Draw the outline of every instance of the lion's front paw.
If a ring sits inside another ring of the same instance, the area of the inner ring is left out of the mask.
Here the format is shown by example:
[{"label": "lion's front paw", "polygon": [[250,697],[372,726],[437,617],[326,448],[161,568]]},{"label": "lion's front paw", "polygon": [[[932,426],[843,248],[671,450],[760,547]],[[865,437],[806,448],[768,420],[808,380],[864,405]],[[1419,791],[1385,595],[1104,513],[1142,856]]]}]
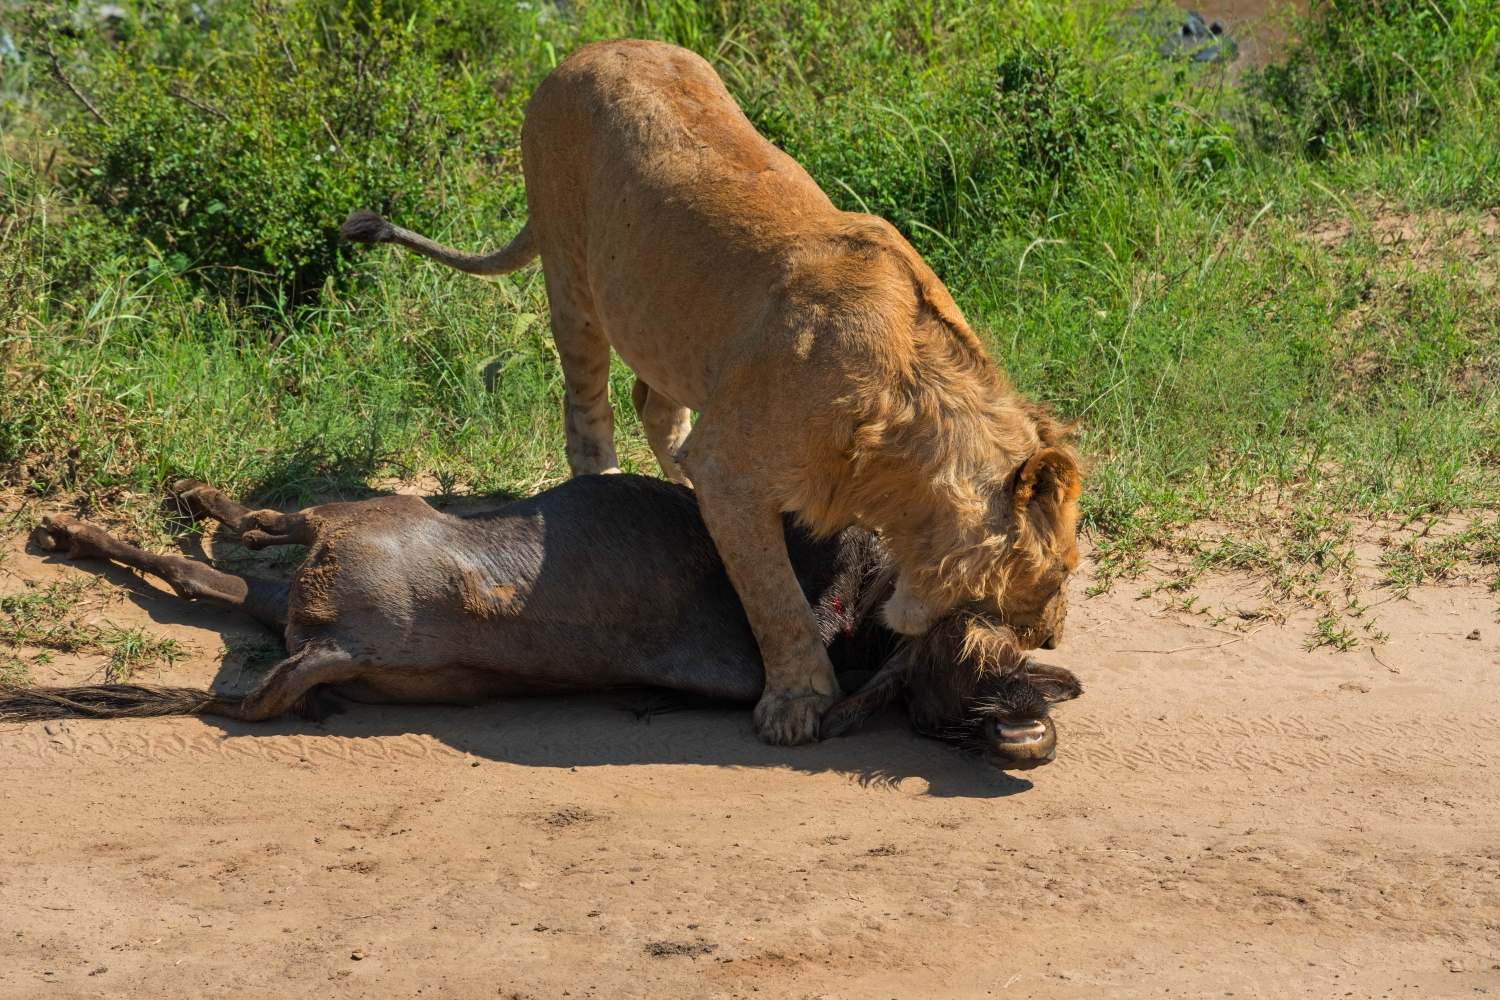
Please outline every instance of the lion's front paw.
[{"label": "lion's front paw", "polygon": [[822,714],[834,703],[838,694],[796,693],[766,691],[756,707],[753,718],[756,730],[761,739],[771,744],[787,746],[816,742],[819,737],[819,725]]}]

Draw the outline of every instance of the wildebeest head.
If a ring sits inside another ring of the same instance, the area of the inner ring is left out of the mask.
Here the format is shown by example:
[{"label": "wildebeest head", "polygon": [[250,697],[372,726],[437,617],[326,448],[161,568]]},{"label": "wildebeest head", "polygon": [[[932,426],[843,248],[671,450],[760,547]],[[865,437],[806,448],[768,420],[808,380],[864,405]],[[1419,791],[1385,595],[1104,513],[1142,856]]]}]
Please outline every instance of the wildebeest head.
[{"label": "wildebeest head", "polygon": [[1064,668],[1039,664],[1026,655],[1017,634],[988,615],[963,610],[946,616],[921,636],[905,637],[875,675],[864,686],[829,710],[822,720],[822,735],[829,738],[852,730],[878,709],[902,699],[914,727],[923,734],[953,742],[985,756],[995,767],[1024,770],[1050,762],[1056,755],[1057,731],[1049,710],[1051,704],[1077,697],[1083,692],[1077,677]]}]

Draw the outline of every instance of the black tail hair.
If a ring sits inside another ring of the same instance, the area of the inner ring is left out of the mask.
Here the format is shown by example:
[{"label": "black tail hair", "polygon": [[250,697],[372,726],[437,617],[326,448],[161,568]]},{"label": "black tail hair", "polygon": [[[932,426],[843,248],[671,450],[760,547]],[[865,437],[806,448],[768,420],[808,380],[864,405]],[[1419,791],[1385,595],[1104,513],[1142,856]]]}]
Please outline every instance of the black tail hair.
[{"label": "black tail hair", "polygon": [[344,240],[357,243],[378,243],[391,242],[395,228],[392,224],[376,212],[364,208],[351,213],[339,229]]},{"label": "black tail hair", "polygon": [[195,715],[217,698],[210,691],[187,688],[158,688],[133,685],[103,685],[76,687],[23,687],[0,684],[0,721],[32,721],[73,718],[114,718]]}]

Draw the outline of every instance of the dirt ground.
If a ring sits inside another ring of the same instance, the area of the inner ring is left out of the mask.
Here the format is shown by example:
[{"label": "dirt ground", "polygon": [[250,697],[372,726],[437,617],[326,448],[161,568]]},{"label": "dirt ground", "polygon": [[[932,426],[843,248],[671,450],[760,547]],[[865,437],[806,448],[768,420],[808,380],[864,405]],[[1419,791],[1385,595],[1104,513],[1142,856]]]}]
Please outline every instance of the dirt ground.
[{"label": "dirt ground", "polygon": [[1181,0],[1175,0],[1175,5],[1185,11],[1196,10],[1209,22],[1217,21],[1222,24],[1228,36],[1236,42],[1238,53],[1230,68],[1232,76],[1245,68],[1262,66],[1286,55],[1288,17],[1292,10],[1305,15],[1308,10],[1307,0]]},{"label": "dirt ground", "polygon": [[[1311,611],[1233,631],[1123,585],[1092,599],[1077,582],[1067,642],[1043,657],[1077,671],[1087,694],[1058,710],[1062,740],[1056,764],[1014,776],[968,760],[886,718],[851,737],[793,750],[760,745],[743,710],[691,710],[638,718],[615,697],[521,700],[470,709],[354,707],[320,725],[288,718],[260,727],[209,719],[41,722],[0,728],[0,996],[768,998],[1461,997],[1500,992],[1500,617],[1495,596],[1477,584],[1364,594],[1391,640],[1377,649],[1304,651]],[[17,535],[0,570],[0,593],[24,589],[23,579],[102,575],[132,592],[98,615],[179,638],[191,655],[147,682],[244,688],[254,680],[221,653],[226,638],[258,631],[247,618],[179,601],[119,568],[43,555]],[[1196,590],[1215,609],[1257,608],[1265,600],[1258,580],[1220,576]],[[44,685],[98,679],[99,659],[62,657],[35,672]]]}]

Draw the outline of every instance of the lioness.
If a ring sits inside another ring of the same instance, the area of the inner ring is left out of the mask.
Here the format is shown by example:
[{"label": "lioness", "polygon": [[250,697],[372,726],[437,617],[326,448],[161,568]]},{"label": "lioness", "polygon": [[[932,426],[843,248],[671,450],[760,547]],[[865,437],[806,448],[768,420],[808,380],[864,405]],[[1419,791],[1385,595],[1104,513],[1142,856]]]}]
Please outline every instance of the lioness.
[{"label": "lioness", "polygon": [[782,511],[826,536],[854,523],[883,532],[897,580],[882,614],[894,630],[915,636],[957,605],[998,616],[1032,646],[1057,642],[1065,613],[1065,579],[1077,563],[1076,528],[1079,469],[1056,424],[1010,390],[936,276],[892,226],[876,217],[839,211],[800,166],[757,133],[706,61],[684,49],[656,42],[617,39],[571,53],[539,85],[528,106],[521,140],[530,220],[507,246],[489,255],[462,254],[363,211],[352,214],[342,230],[350,241],[396,243],[471,274],[510,273],[540,254],[564,377],[568,461],[574,474],[618,471],[607,382],[611,345],[638,376],[636,398],[652,448],[669,477],[695,485],[703,515],[761,647],[767,681],[754,718],[761,738],[784,745],[816,740],[820,715],[841,693],[811,611],[797,584],[782,536]]}]

